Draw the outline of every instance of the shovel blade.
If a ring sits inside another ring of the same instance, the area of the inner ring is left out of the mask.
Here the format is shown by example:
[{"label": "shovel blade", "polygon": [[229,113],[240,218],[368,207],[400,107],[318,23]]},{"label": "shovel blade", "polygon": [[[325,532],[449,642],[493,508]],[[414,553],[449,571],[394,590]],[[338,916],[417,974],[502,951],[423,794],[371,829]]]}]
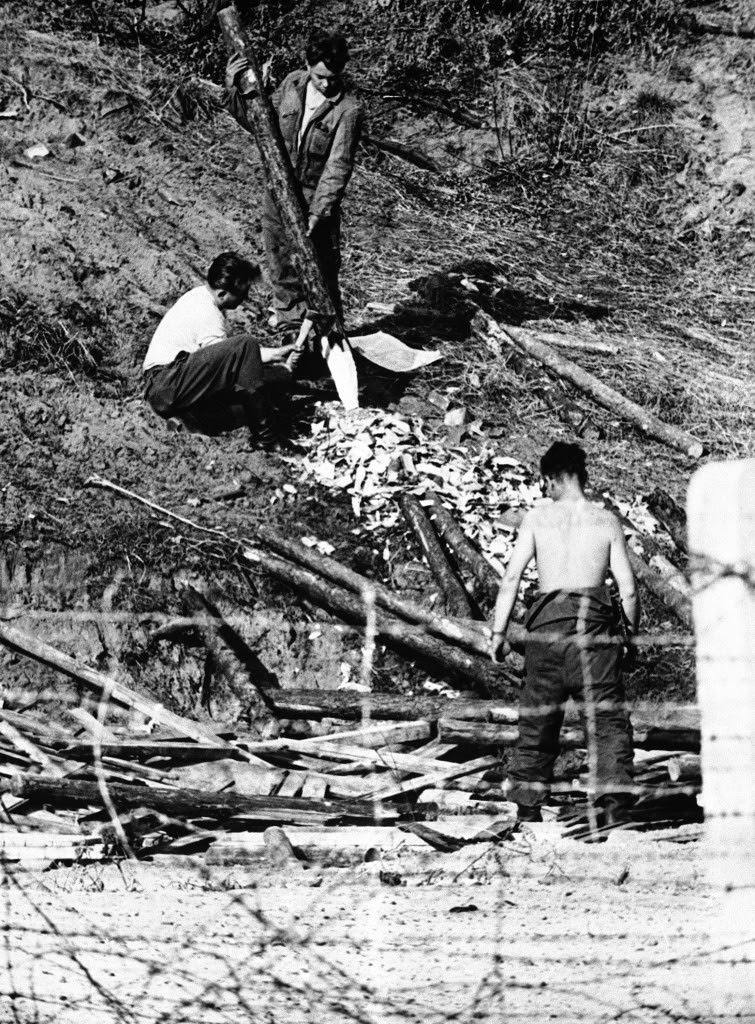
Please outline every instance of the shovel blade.
[{"label": "shovel blade", "polygon": [[322,338],[322,355],[326,362],[340,400],[346,410],[351,410],[359,407],[357,373],[352,351],[347,339],[341,337],[335,344],[326,336]]}]

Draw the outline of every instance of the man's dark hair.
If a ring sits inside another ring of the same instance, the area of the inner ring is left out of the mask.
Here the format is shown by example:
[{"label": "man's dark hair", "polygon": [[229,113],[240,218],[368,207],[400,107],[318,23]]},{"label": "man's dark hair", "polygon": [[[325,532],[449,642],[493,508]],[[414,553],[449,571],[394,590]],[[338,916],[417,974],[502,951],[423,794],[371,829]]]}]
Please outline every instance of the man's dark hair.
[{"label": "man's dark hair", "polygon": [[315,31],[309,39],[306,50],[307,63],[312,67],[321,61],[330,71],[337,73],[342,71],[349,57],[346,39],[340,33],[328,33],[321,31]]},{"label": "man's dark hair", "polygon": [[260,270],[258,266],[242,258],[237,252],[224,252],[217,256],[211,264],[207,273],[207,281],[212,288],[225,290],[237,295],[246,291],[253,280],[260,276]]},{"label": "man's dark hair", "polygon": [[586,457],[584,451],[579,445],[556,441],[540,459],[540,470],[543,477],[556,478],[563,475],[576,475],[582,488],[586,485],[588,475],[586,469]]}]

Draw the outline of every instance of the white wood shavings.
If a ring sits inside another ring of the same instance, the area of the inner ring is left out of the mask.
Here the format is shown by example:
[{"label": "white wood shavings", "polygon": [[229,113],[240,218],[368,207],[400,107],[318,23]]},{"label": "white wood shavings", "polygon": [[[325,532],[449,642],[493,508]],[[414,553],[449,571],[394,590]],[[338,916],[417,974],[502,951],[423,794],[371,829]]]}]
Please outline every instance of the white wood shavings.
[{"label": "white wood shavings", "polygon": [[498,454],[488,443],[474,453],[461,445],[441,446],[436,438],[426,438],[420,421],[405,419],[381,410],[360,410],[358,415],[339,415],[331,406],[318,407],[306,455],[300,462],[301,479],[311,479],[324,486],[348,492],[358,525],[353,531],[356,535],[394,528],[404,522],[398,506],[399,495],[409,492],[425,499],[428,487],[433,489],[442,497],[460,525],[497,569],[510,557],[515,533],[501,517],[527,510],[541,493],[526,468],[512,458]]}]

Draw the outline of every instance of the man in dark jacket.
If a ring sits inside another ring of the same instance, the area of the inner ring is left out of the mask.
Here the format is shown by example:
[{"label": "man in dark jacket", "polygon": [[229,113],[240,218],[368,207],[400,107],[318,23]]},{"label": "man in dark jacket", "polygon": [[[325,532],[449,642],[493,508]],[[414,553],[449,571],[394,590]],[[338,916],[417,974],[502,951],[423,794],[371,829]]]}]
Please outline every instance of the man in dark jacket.
[{"label": "man in dark jacket", "polygon": [[[355,97],[345,90],[342,75],[348,56],[346,41],[341,35],[317,33],[311,38],[306,50],[306,69],[289,74],[271,96],[282,133],[307,208],[309,233],[318,252],[326,280],[339,313],[341,308],[338,280],[340,265],[340,205],[353,169],[355,154],[364,120],[363,111]],[[301,323],[308,305],[292,256],[292,243],[270,192],[266,191],[263,203],[263,236],[269,273],[274,291],[274,322],[283,329],[294,328]],[[254,91],[254,81],[244,57],[233,55],[227,64],[228,109],[242,126],[251,132],[244,97]]]}]

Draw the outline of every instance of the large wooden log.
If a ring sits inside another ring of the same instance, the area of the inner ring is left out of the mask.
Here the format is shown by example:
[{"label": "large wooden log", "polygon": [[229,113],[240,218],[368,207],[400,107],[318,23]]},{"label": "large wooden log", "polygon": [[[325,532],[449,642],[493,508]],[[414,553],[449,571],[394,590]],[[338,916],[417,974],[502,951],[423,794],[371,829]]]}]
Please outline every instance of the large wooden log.
[{"label": "large wooden log", "polygon": [[[361,720],[366,708],[371,719],[407,721],[421,719],[433,722],[445,717],[461,720],[497,723],[517,723],[519,711],[511,701],[492,699],[482,700],[421,697],[406,697],[377,693],[365,695],[355,691],[341,690],[278,689],[270,692],[277,713],[282,719],[335,717],[345,720]],[[699,729],[700,723],[699,710],[693,705],[665,704],[659,707],[642,701],[627,705],[632,719],[642,727]],[[570,703],[566,710],[566,721],[577,721],[577,712]]]},{"label": "large wooden log", "polygon": [[[316,801],[294,798],[263,796],[246,796],[229,792],[212,794],[202,790],[186,789],[165,789],[116,784],[107,786],[110,798],[117,811],[138,807],[148,807],[174,817],[212,817],[222,819],[242,815],[247,820],[262,824],[276,822],[333,824],[341,821],[368,822],[397,820],[397,808],[383,808],[369,802]],[[103,807],[102,793],[96,783],[54,779],[40,775],[19,775],[12,779],[0,781],[0,793],[10,793],[21,798],[62,806],[78,803]]]},{"label": "large wooden log", "polygon": [[560,348],[570,349],[588,354],[611,355],[617,355],[620,350],[620,345],[598,341],[578,335],[543,331],[521,328],[516,329],[521,336],[545,343]]},{"label": "large wooden log", "polygon": [[282,136],[276,114],[266,90],[251,42],[241,25],[237,8],[232,3],[217,15],[229,53],[238,53],[248,61],[256,82],[256,91],[245,98],[247,113],[261,157],[267,184],[292,240],[295,265],[306,294],[309,307],[317,316],[318,333],[323,334],[323,354],[331,371],[341,400],[347,409],[358,406],[356,370],[344,326],[326,282],[318,255],[308,231],[308,224],[303,197]]},{"label": "large wooden log", "polygon": [[686,626],[691,629],[693,625],[691,603],[678,589],[669,583],[653,569],[635,552],[628,547],[629,560],[636,577],[656,597],[673,612],[676,618]]},{"label": "large wooden log", "polygon": [[[476,749],[493,751],[505,747],[515,746],[518,741],[518,729],[514,726],[496,723],[486,723],[440,718],[439,723],[439,736],[443,741],[470,746]],[[661,728],[633,721],[633,741],[635,746],[648,749],[664,748],[670,750],[697,752],[700,748],[700,730],[667,727]],[[560,745],[562,749],[580,748],[585,746],[585,737],[581,728],[574,727],[561,730]]]},{"label": "large wooden log", "polygon": [[173,764],[181,765],[199,762],[203,763],[220,759],[246,760],[243,753],[237,749],[202,743],[161,740],[139,740],[126,738],[112,742],[97,743],[92,740],[84,740],[79,738],[56,747],[57,753],[62,757],[85,762],[93,760],[97,751],[104,757],[125,759],[131,763],[152,759],[168,760]]},{"label": "large wooden log", "polygon": [[330,557],[318,554],[299,542],[290,541],[272,529],[262,526],[257,529],[256,536],[266,547],[314,572],[360,595],[370,589],[374,594],[376,603],[387,611],[407,621],[423,625],[429,633],[482,655],[487,655],[489,640],[484,623],[469,621],[460,622],[451,618],[428,611],[415,603],[399,596],[384,585],[371,580]]},{"label": "large wooden log", "polygon": [[458,566],[468,572],[473,581],[472,592],[477,600],[483,599],[492,604],[496,600],[502,578],[466,535],[435,492],[428,492],[432,501],[431,520],[438,534],[452,554]]},{"label": "large wooden log", "polygon": [[688,753],[679,755],[670,759],[667,764],[668,776],[671,782],[700,782],[702,773],[700,754]]},{"label": "large wooden log", "polygon": [[476,773],[497,766],[498,758],[494,756],[486,756],[460,764],[451,764],[443,770],[420,776],[416,778],[386,785],[384,780],[379,780],[377,784],[368,785],[361,796],[375,800],[387,800],[396,796],[418,791],[430,787],[436,788],[446,782],[459,777]]},{"label": "large wooden log", "polygon": [[568,381],[601,405],[634,424],[649,436],[696,459],[703,454],[704,446],[698,439],[687,433],[662,421],[652,413],[633,402],[542,342],[509,326],[505,328],[479,309],[472,321],[472,327],[475,333],[484,339],[490,339],[500,350],[503,345],[513,348],[537,360],[553,374]]},{"label": "large wooden log", "polygon": [[[483,657],[468,653],[426,634],[409,624],[379,613],[376,617],[376,639],[403,655],[418,659],[425,668],[439,674],[441,678],[461,680],[472,683],[489,693],[505,684],[515,682],[505,668],[494,665]],[[311,572],[270,554],[265,558],[264,567],[269,573],[310,598],[347,621],[364,625],[366,620],[365,606],[362,600],[351,592],[332,584]]]},{"label": "large wooden log", "polygon": [[[688,585],[685,576],[665,559],[657,543],[651,538],[641,533],[634,524],[625,517],[611,499],[603,494],[603,504],[618,518],[629,537],[628,552],[629,560],[636,577],[663,603],[673,612],[676,618],[689,628],[692,629],[692,611]],[[633,549],[632,544],[637,545],[642,550],[642,555]],[[647,563],[652,560],[657,569]]]},{"label": "large wooden log", "polygon": [[464,618],[473,618],[473,611],[467,594],[446,557],[437,535],[420,502],[414,495],[404,494],[401,499],[401,506],[404,516],[411,527],[422,549],[424,556],[440,590],[443,606],[449,614]]}]

